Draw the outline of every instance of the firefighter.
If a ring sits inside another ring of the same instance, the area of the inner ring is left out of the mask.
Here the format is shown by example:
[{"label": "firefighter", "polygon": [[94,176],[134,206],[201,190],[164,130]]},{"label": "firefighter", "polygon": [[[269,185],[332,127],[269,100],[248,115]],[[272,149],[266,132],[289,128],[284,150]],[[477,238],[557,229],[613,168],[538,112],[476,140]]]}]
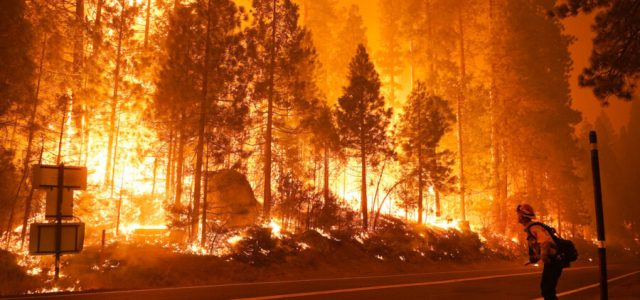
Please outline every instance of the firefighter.
[{"label": "firefighter", "polygon": [[563,269],[563,263],[561,258],[558,254],[558,248],[552,236],[542,223],[535,222],[531,221],[536,217],[532,206],[528,204],[522,204],[517,206],[516,210],[518,218],[518,222],[524,226],[528,242],[530,259],[528,264],[534,264],[542,260],[544,266],[540,285],[541,289],[541,294],[545,300],[554,299],[558,299],[556,295],[556,288]]}]

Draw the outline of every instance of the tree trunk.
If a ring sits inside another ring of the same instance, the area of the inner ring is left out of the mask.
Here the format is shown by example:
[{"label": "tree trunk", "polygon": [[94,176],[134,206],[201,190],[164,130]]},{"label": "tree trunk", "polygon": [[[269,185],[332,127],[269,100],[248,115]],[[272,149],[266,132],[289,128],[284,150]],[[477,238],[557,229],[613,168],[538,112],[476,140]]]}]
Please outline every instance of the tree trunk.
[{"label": "tree trunk", "polygon": [[194,197],[193,202],[191,240],[197,239],[198,228],[199,224],[199,217],[201,189],[204,142],[205,128],[207,112],[208,80],[209,57],[210,47],[211,15],[211,0],[209,0],[207,10],[207,23],[203,69],[202,78],[202,91],[200,107],[200,117],[198,131],[198,138],[196,150],[196,162],[194,180]]},{"label": "tree trunk", "polygon": [[115,175],[116,165],[118,154],[118,147],[120,127],[119,120],[118,118],[118,123],[116,131],[115,141],[115,145],[113,151],[114,151],[113,158],[112,167],[110,171],[111,173],[111,178],[114,180],[111,180],[110,184],[110,188],[111,192],[110,193],[110,197],[113,197],[115,181]]},{"label": "tree trunk", "polygon": [[[85,14],[84,0],[76,0],[75,22],[74,31],[75,31],[73,49],[73,70],[72,68],[75,83],[73,95],[74,102],[79,109],[79,113],[78,118],[83,119],[85,115],[84,100],[79,97],[78,91],[83,88],[84,44],[84,24]],[[84,128],[81,128],[75,131],[80,135],[80,144],[77,149],[78,157],[78,163],[81,164],[83,145],[84,147]]]},{"label": "tree trunk", "polygon": [[263,215],[264,220],[266,221],[270,220],[271,197],[271,173],[272,151],[272,125],[273,111],[275,71],[276,41],[276,33],[277,1],[273,0],[272,34],[271,60],[270,65],[269,90],[269,94],[267,114],[266,134],[265,143],[264,166],[264,192]]},{"label": "tree trunk", "polygon": [[345,165],[343,171],[343,181],[342,198],[345,199],[346,199],[346,181],[348,165],[348,158],[345,163]]},{"label": "tree trunk", "polygon": [[[39,96],[41,81],[46,50],[47,37],[46,32],[42,44],[42,49],[40,57],[38,78],[37,81],[33,107],[30,118],[29,125],[29,129],[27,145],[23,167],[23,172],[22,181],[26,180],[29,173],[29,168],[31,153],[36,126],[35,122],[37,117],[37,111],[39,103]],[[30,215],[33,192],[33,187],[31,185],[29,195],[25,202],[25,209],[23,219],[23,226],[21,234],[21,247],[24,242],[24,238],[26,234],[26,230],[28,219]],[[42,152],[41,150],[40,161],[42,158]]]},{"label": "tree trunk", "polygon": [[169,136],[168,149],[166,168],[165,189],[165,203],[169,203],[171,199],[172,195],[172,187],[173,163],[174,157],[173,159],[174,141],[174,127],[172,123]]},{"label": "tree trunk", "polygon": [[101,18],[103,2],[105,0],[98,0],[97,2],[96,15],[94,23],[95,28],[99,28],[101,24]]},{"label": "tree trunk", "polygon": [[[493,205],[494,225],[495,229],[498,233],[505,234],[506,230],[506,182],[504,179],[504,143],[503,138],[499,124],[502,116],[501,111],[502,106],[498,94],[495,75],[497,67],[494,59],[491,63],[491,91],[490,95],[491,117],[491,144],[493,188]],[[495,8],[494,0],[489,0],[490,25],[489,23],[490,37],[495,45],[495,37],[496,33],[494,12]]]},{"label": "tree trunk", "polygon": [[121,211],[123,199],[122,197],[123,187],[124,179],[123,181],[124,176],[121,177],[121,182],[119,194],[119,198],[117,202],[117,214],[116,219],[115,234],[116,238],[119,234],[119,228],[121,221]]},{"label": "tree trunk", "polygon": [[[20,248],[22,249],[23,247],[27,229],[28,221],[29,218],[31,214],[31,205],[35,188],[34,189],[33,183],[30,187],[29,195],[27,197],[25,203],[25,210],[23,218],[23,222],[21,234],[21,244]],[[42,164],[42,161],[44,149],[44,140],[43,138],[42,142],[39,160],[39,164]]]},{"label": "tree trunk", "polygon": [[[74,30],[75,32],[73,50],[73,75],[77,78],[76,82],[81,82],[81,78],[80,74],[82,69],[83,63],[83,57],[84,51],[83,47],[84,39],[83,33],[84,11],[84,0],[76,0],[75,10],[75,26]],[[80,84],[77,85],[80,86]]]},{"label": "tree trunk", "polygon": [[209,164],[209,159],[210,155],[209,150],[209,146],[207,146],[205,167],[204,178],[203,196],[202,213],[202,223],[201,228],[202,226],[201,239],[201,247],[205,247],[206,242],[207,230],[207,216],[208,202],[207,204],[208,198],[208,186]]},{"label": "tree trunk", "polygon": [[460,214],[461,221],[465,222],[466,220],[465,186],[464,163],[463,141],[462,118],[462,106],[464,101],[466,80],[465,60],[464,37],[464,29],[462,13],[462,8],[459,8],[458,16],[459,30],[460,58],[460,87],[457,104],[458,144],[460,176],[460,200],[461,216]]},{"label": "tree trunk", "polygon": [[327,205],[328,201],[332,201],[330,199],[329,178],[329,169],[330,165],[329,158],[329,152],[328,147],[326,144],[324,147],[324,151],[323,182],[323,196],[325,205]]},{"label": "tree trunk", "polygon": [[440,196],[440,192],[436,189],[434,189],[435,195],[435,201],[436,217],[441,217],[441,209]]},{"label": "tree trunk", "polygon": [[360,125],[360,142],[361,176],[361,207],[363,222],[363,229],[366,231],[368,228],[368,212],[366,176],[366,153],[365,128],[365,110],[364,99],[360,98],[359,103]]},{"label": "tree trunk", "polygon": [[156,156],[154,159],[153,169],[152,186],[151,193],[151,197],[154,198],[155,194],[156,182],[157,174],[158,160]]},{"label": "tree trunk", "polygon": [[418,144],[418,224],[422,224],[423,218],[423,191],[424,187],[423,176],[422,167],[423,169],[422,162],[422,146],[420,142]]},{"label": "tree trunk", "polygon": [[362,170],[361,178],[360,195],[360,210],[362,210],[362,228],[366,231],[368,227],[368,221],[369,221],[367,212],[368,208],[367,201],[367,159],[365,150],[364,135],[364,131],[361,131],[360,162]]},{"label": "tree trunk", "polygon": [[110,177],[111,165],[113,154],[113,148],[115,133],[117,107],[118,105],[118,96],[119,88],[122,47],[124,16],[124,1],[119,20],[118,40],[116,52],[116,58],[114,76],[113,96],[111,103],[111,109],[109,123],[109,132],[106,169],[104,182],[105,186],[109,185],[113,179]]},{"label": "tree trunk", "polygon": [[64,134],[66,117],[67,107],[68,98],[64,95],[62,95],[62,96],[65,102],[63,106],[63,110],[61,116],[61,124],[59,138],[58,148],[57,159],[56,164],[60,164],[62,161],[62,147]]},{"label": "tree trunk", "polygon": [[[503,135],[501,135],[500,140],[500,149],[501,157],[500,155],[499,185],[501,201],[500,204],[502,215],[501,214],[502,219],[501,221],[504,225],[505,235],[508,227],[507,225],[511,219],[510,216],[508,208],[507,210],[508,186],[508,178],[507,159],[506,155],[507,147],[506,142]],[[501,101],[501,107],[505,107],[503,105],[504,101]]]},{"label": "tree trunk", "polygon": [[[380,202],[376,211],[373,223],[373,231],[376,228],[381,211],[384,203],[393,190],[403,182],[404,181],[400,180],[395,183],[387,192],[385,196]],[[408,220],[408,206],[405,206],[405,219]]]},{"label": "tree trunk", "polygon": [[144,38],[144,48],[147,49],[148,49],[148,40],[150,25],[150,16],[151,0],[147,0],[146,11],[145,31]]},{"label": "tree trunk", "polygon": [[384,173],[386,166],[387,160],[385,159],[382,165],[378,179],[376,183],[376,188],[374,194],[374,196],[372,202],[372,209],[375,209],[378,197],[379,197],[379,190]]},{"label": "tree trunk", "polygon": [[[361,202],[361,207],[363,223],[363,229],[366,231],[368,228],[368,211],[367,196],[366,173],[366,162],[365,145],[363,140],[361,143]],[[364,133],[363,131],[361,139],[364,140]]]},{"label": "tree trunk", "polygon": [[[178,140],[178,153],[175,180],[175,193],[174,206],[181,207],[181,198],[183,190],[182,176],[183,174],[184,152],[184,146],[185,142],[184,133],[180,132]],[[181,119],[182,121],[182,116]]]}]

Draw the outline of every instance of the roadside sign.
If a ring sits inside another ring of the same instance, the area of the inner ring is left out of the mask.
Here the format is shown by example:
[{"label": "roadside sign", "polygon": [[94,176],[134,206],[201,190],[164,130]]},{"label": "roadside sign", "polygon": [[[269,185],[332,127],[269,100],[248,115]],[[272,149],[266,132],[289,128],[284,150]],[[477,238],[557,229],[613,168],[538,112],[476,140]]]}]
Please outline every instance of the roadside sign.
[{"label": "roadside sign", "polygon": [[37,223],[31,224],[30,230],[29,251],[31,255],[38,255],[55,254],[55,268],[54,279],[59,280],[60,258],[63,253],[76,253],[82,251],[84,239],[84,223],[62,223],[63,219],[68,220],[73,218],[73,196],[74,190],[84,190],[87,186],[87,167],[67,167],[62,163],[58,165],[33,165],[32,187],[36,189],[48,189],[45,213],[45,218],[56,223]]},{"label": "roadside sign", "polygon": [[[33,165],[33,184],[34,188],[43,188],[58,187],[58,174],[59,166],[55,165]],[[87,185],[87,171],[86,167],[64,166],[63,186],[66,188],[82,190],[85,190]]]},{"label": "roadside sign", "polygon": [[[45,218],[48,220],[55,220],[57,216],[58,194],[58,188],[52,188],[47,190],[45,212]],[[72,189],[64,188],[62,193],[61,218],[64,219],[71,219],[73,216],[73,198],[74,192]]]},{"label": "roadside sign", "polygon": [[61,224],[41,223],[32,223],[30,229],[29,253],[32,255],[47,255],[56,254],[56,226],[61,226],[61,236],[60,249],[59,253],[76,253],[81,251],[83,247],[84,237],[84,231],[85,227],[84,223],[65,223]]}]

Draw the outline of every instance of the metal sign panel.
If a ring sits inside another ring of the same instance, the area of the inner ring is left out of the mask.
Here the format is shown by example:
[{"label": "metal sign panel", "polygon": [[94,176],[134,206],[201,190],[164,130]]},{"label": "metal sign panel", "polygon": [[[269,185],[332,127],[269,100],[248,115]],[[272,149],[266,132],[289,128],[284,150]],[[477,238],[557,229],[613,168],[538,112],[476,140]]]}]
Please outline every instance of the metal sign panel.
[{"label": "metal sign panel", "polygon": [[[33,165],[33,186],[36,188],[43,188],[58,187],[58,174],[59,166],[55,165]],[[64,187],[74,189],[85,190],[87,185],[87,171],[86,167],[64,166]]]},{"label": "metal sign panel", "polygon": [[[46,255],[55,254],[56,250],[56,223],[32,223],[30,229],[29,253],[32,255]],[[84,231],[85,227],[84,223],[62,223],[61,239],[61,253],[75,253],[79,252],[83,249],[84,235]]]},{"label": "metal sign panel", "polygon": [[[55,220],[57,215],[58,193],[58,188],[53,188],[48,190],[47,189],[46,202],[45,218],[48,220]],[[63,191],[63,196],[61,208],[61,215],[62,219],[71,219],[73,216],[73,200],[74,190],[65,188]]]}]

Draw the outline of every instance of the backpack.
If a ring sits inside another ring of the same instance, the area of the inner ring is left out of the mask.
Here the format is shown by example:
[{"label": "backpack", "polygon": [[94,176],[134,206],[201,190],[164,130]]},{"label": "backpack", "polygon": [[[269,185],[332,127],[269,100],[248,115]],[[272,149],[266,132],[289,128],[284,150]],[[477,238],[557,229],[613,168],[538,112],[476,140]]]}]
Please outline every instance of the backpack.
[{"label": "backpack", "polygon": [[558,254],[564,264],[568,265],[572,262],[576,261],[578,257],[578,252],[574,244],[571,240],[564,239],[558,235],[557,231],[554,228],[540,222],[534,222],[525,229],[529,236],[532,236],[530,229],[531,226],[538,225],[542,226],[549,234],[552,238],[558,249]]}]

